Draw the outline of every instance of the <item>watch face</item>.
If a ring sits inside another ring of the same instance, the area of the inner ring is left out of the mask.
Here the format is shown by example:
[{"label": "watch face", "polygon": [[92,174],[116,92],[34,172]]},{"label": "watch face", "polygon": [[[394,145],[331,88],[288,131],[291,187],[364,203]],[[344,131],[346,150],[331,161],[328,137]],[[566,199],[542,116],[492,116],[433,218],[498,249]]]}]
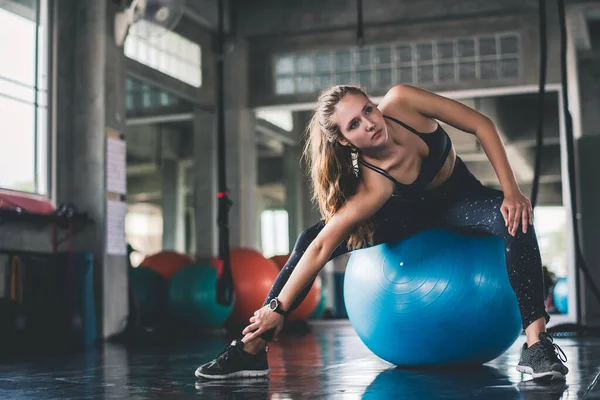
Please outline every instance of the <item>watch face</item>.
[{"label": "watch face", "polygon": [[271,310],[275,310],[277,308],[278,304],[278,303],[277,299],[272,299],[269,304],[269,305],[271,309]]}]

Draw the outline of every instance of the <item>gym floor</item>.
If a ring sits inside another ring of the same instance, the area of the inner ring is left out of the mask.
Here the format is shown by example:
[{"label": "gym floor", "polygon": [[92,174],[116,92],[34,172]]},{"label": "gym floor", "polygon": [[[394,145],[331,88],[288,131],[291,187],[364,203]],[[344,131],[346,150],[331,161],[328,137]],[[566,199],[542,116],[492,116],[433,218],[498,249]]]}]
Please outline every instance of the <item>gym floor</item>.
[{"label": "gym floor", "polygon": [[[311,333],[302,336],[286,335],[269,348],[270,376],[266,378],[225,381],[199,381],[194,376],[195,367],[219,354],[228,343],[224,337],[210,337],[195,341],[179,341],[170,344],[154,343],[131,345],[106,343],[102,350],[92,350],[71,354],[59,353],[30,356],[22,361],[0,362],[0,399],[122,399],[182,398],[233,399],[365,398],[422,399],[446,398],[517,399],[600,399],[599,369],[600,363],[600,337],[559,338],[555,341],[567,354],[570,372],[566,382],[535,383],[515,370],[524,336],[520,338],[505,354],[482,367],[471,369],[423,370],[397,369],[374,356],[362,343],[348,322],[333,321],[314,324]],[[447,346],[453,346],[449,338]]]}]

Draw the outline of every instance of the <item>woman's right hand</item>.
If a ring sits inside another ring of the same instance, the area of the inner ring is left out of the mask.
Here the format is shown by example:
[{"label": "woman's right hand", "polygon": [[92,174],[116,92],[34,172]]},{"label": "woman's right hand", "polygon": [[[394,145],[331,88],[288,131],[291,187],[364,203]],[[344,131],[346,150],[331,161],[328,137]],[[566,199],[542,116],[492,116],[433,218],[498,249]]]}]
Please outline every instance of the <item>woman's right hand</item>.
[{"label": "woman's right hand", "polygon": [[247,343],[262,335],[269,330],[274,329],[273,339],[275,340],[283,327],[285,319],[284,316],[271,310],[268,304],[255,312],[253,316],[248,320],[252,323],[246,327],[242,332],[243,335],[242,342]]}]

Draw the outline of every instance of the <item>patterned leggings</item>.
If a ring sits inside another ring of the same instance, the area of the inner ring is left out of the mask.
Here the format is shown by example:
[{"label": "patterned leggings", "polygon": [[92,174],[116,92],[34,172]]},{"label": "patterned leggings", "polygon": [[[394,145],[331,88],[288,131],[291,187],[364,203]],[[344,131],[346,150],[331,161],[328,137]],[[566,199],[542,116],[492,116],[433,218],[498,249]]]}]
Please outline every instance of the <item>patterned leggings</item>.
[{"label": "patterned leggings", "polygon": [[[393,196],[372,218],[375,226],[374,245],[397,241],[427,229],[444,228],[468,234],[472,233],[497,235],[505,240],[506,264],[509,280],[517,298],[524,329],[540,317],[550,318],[545,309],[544,300],[544,290],[541,259],[534,227],[530,225],[524,235],[520,228],[514,238],[509,234],[500,210],[503,199],[503,192],[483,186],[470,172],[458,156],[455,168],[448,180],[437,188],[425,191],[422,197],[415,201],[407,202]],[[322,221],[301,233],[289,258],[273,285],[267,298],[265,304],[278,295],[309,245],[325,225]],[[312,285],[312,281],[295,300],[289,310],[297,308],[306,296]],[[331,255],[331,259],[348,252],[346,242],[342,242]]]}]

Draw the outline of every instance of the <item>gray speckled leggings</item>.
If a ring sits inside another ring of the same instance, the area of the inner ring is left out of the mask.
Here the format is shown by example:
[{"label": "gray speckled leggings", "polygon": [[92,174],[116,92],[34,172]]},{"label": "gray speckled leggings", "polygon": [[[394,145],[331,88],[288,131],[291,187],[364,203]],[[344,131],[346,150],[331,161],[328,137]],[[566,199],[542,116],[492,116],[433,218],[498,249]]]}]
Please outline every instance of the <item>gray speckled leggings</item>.
[{"label": "gray speckled leggings", "polygon": [[[503,199],[503,192],[482,185],[469,171],[461,159],[457,158],[456,166],[450,178],[440,187],[423,192],[421,197],[408,201],[399,196],[394,196],[372,217],[375,225],[374,245],[387,242],[400,240],[423,230],[435,228],[444,228],[467,233],[479,233],[495,235],[504,239],[508,277],[517,298],[521,313],[523,328],[544,316],[547,322],[550,318],[545,309],[541,259],[534,227],[530,225],[524,235],[520,229],[514,238],[509,234],[500,210]],[[299,237],[289,259],[273,285],[265,304],[280,292],[308,246],[325,224],[321,221],[303,232]],[[307,295],[312,283],[296,299],[289,309],[295,309]],[[332,254],[331,259],[348,252],[345,241]]]}]

